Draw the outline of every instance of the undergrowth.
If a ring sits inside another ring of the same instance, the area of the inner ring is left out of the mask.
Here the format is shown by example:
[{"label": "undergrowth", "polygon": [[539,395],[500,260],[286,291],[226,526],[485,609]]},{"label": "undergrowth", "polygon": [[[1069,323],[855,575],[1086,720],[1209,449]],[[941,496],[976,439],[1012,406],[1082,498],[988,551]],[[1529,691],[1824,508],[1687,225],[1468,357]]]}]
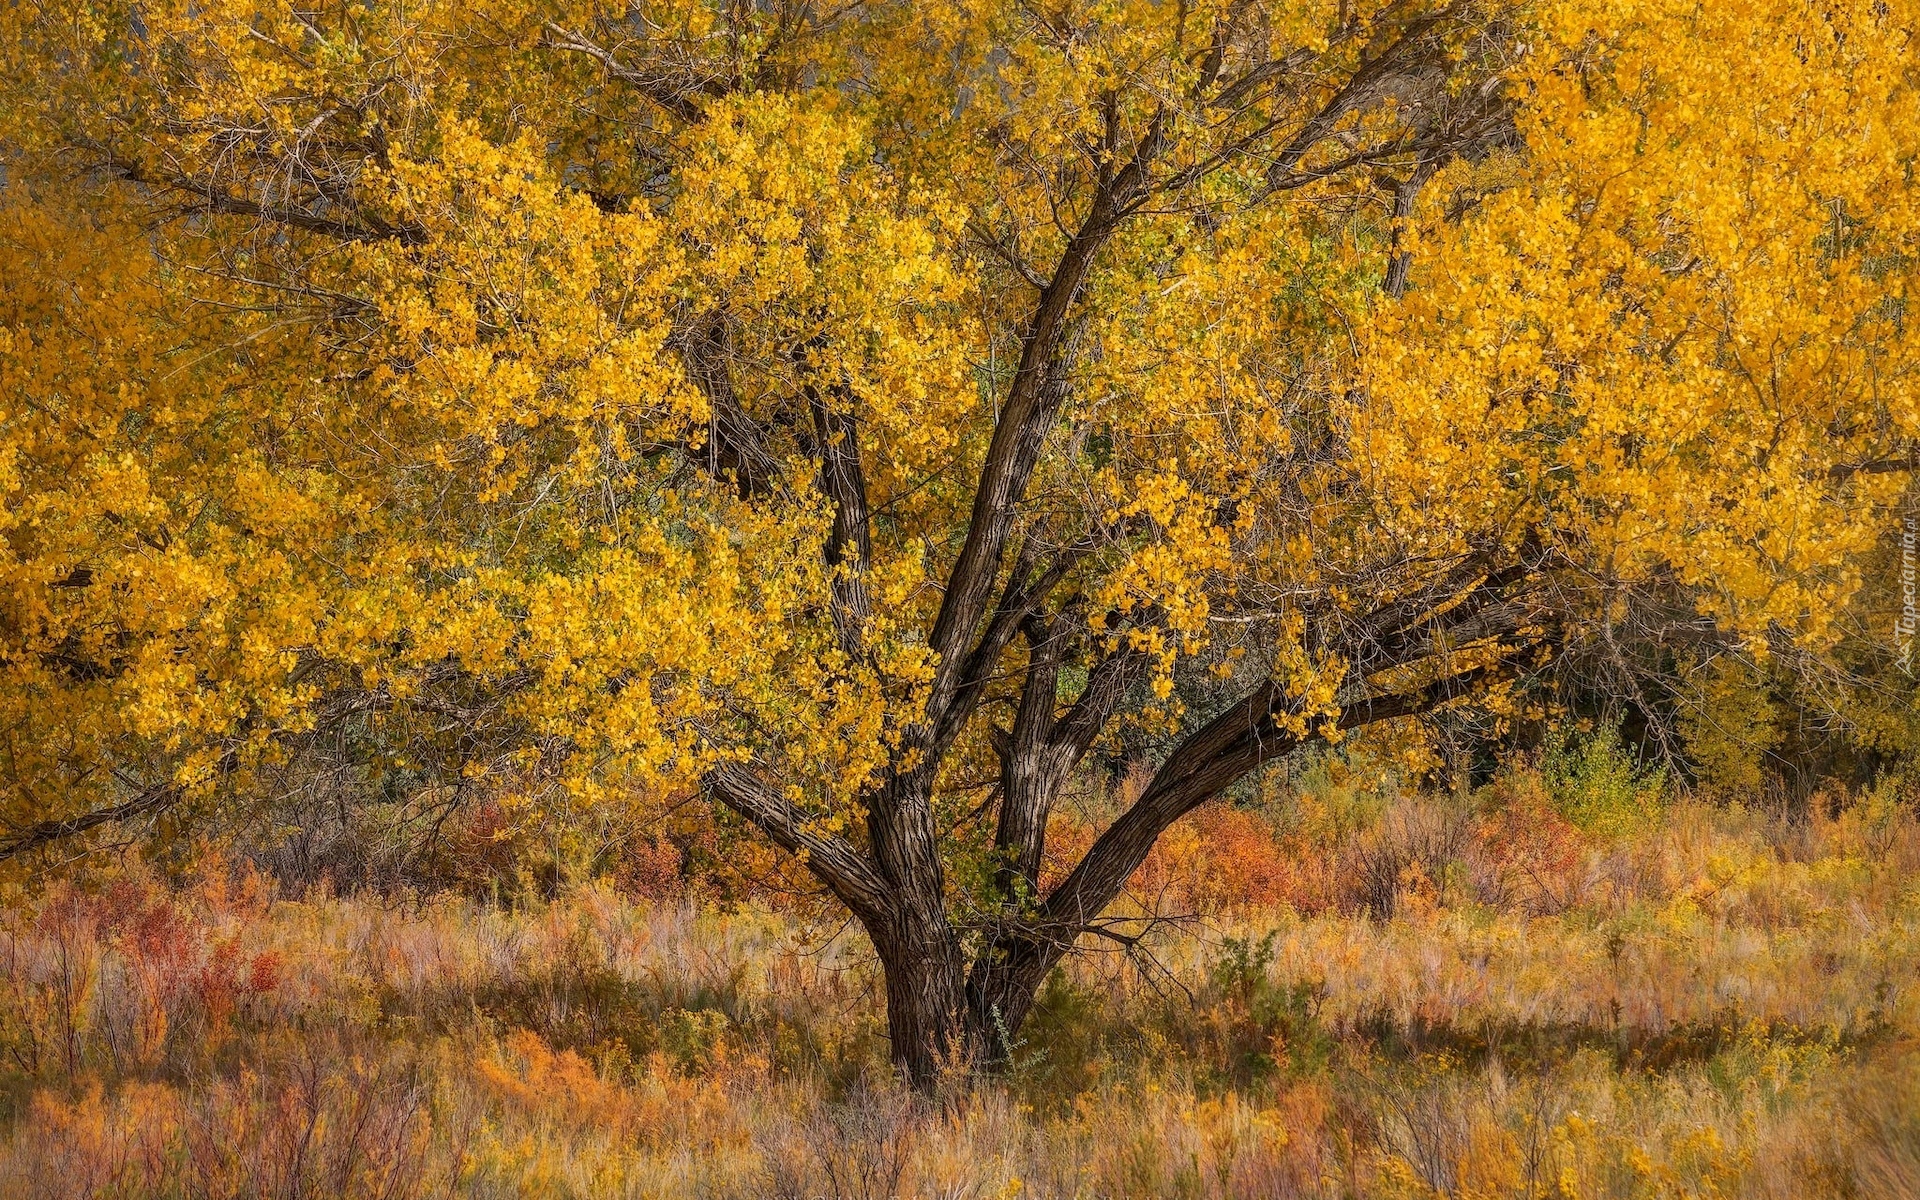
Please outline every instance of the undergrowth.
[{"label": "undergrowth", "polygon": [[[922,1100],[891,1084],[871,953],[842,926],[774,898],[717,900],[689,873],[588,879],[504,905],[467,892],[396,898],[286,884],[216,856],[171,881],[138,864],[98,869],[12,896],[0,934],[0,1194],[25,1197],[427,1196],[1242,1197],[1912,1197],[1920,1189],[1920,826],[1897,790],[1824,799],[1796,817],[1681,799],[1604,745],[1567,752],[1466,796],[1366,794],[1323,775],[1271,805],[1218,806],[1179,828],[1135,879],[1129,912],[1154,925],[1134,954],[1089,952],[1049,979],[1002,1075]],[[1068,812],[1055,843],[1085,836]]]}]

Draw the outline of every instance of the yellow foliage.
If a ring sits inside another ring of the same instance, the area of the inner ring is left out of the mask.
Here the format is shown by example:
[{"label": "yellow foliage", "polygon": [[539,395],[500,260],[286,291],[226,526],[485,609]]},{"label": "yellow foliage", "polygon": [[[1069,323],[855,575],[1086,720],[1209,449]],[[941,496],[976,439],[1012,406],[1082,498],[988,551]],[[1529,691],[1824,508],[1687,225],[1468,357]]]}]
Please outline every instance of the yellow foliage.
[{"label": "yellow foliage", "polygon": [[[1204,110],[1154,100],[1204,86],[1183,41],[1216,14],[1126,3],[1077,6],[1064,41],[1020,6],[883,7],[797,35],[684,0],[635,8],[639,43],[609,52],[583,35],[606,15],[591,5],[368,5],[322,17],[259,0],[141,6],[48,0],[0,17],[5,86],[0,486],[8,814],[16,823],[243,777],[321,719],[351,708],[402,742],[450,716],[488,729],[496,762],[560,766],[580,802],[607,800],[611,782],[684,783],[721,760],[768,759],[829,831],[849,827],[871,782],[922,753],[903,744],[935,665],[925,640],[1031,283],[1014,262],[1051,262],[1071,232],[1049,179],[1117,129],[1152,119],[1185,202],[1117,225],[1081,299],[1073,395],[1030,491],[1104,534],[1079,586],[1094,628],[1156,662],[1152,694],[1176,721],[1175,666],[1218,640],[1222,615],[1265,615],[1275,632],[1242,667],[1287,678],[1292,734],[1323,733],[1352,663],[1314,648],[1298,597],[1386,605],[1430,582],[1414,566],[1501,546],[1608,582],[1571,606],[1604,628],[1631,589],[1677,580],[1700,615],[1764,659],[1774,636],[1823,647],[1901,481],[1862,464],[1919,432],[1908,294],[1920,223],[1910,168],[1919,151],[1898,5],[1490,3],[1478,28],[1524,30],[1489,87],[1512,104],[1513,139],[1433,167],[1424,202],[1378,226],[1364,177],[1345,167],[1293,181],[1300,203],[1269,204]],[[806,481],[760,490],[757,475],[853,438],[876,523],[858,654],[828,624],[845,567],[819,555],[833,507]],[[1266,44],[1344,63],[1396,10],[1325,2],[1266,13]],[[703,339],[725,338],[726,401],[777,435],[829,390],[847,429],[768,444],[767,462],[728,461]],[[1394,128],[1391,104],[1342,114],[1349,142]],[[1324,96],[1275,92],[1270,122],[1304,120]],[[1386,252],[1412,262],[1405,294],[1377,286]],[[1455,662],[1499,662],[1510,646],[1467,643]],[[1469,30],[1448,46],[1458,63],[1492,51]]]},{"label": "yellow foliage", "polygon": [[[376,0],[311,10],[271,0],[28,0],[0,13],[0,859],[80,833],[176,831],[322,774],[359,798],[443,813],[484,795],[501,842],[561,811],[618,823],[695,793],[721,801],[784,849],[935,985],[918,1047],[897,1046],[928,1086],[935,1045],[996,970],[1023,1001],[1178,818],[1275,756],[1470,698],[1496,728],[1547,711],[1540,680],[1656,677],[1707,768],[1749,780],[1718,728],[1764,744],[1774,715],[1721,664],[1834,675],[1868,554],[1884,544],[1920,438],[1920,341],[1909,310],[1920,261],[1920,132],[1907,1],[1359,0],[903,4]],[[1039,896],[1047,815],[1095,744],[1142,731],[1176,747],[1128,823]],[[1374,890],[1435,919],[1461,884],[1382,844]],[[1730,867],[1661,910],[1679,926],[1751,876]],[[1539,845],[1554,886],[1590,886]],[[1892,741],[1894,700],[1865,735]],[[1402,763],[1438,761],[1407,738]]]}]

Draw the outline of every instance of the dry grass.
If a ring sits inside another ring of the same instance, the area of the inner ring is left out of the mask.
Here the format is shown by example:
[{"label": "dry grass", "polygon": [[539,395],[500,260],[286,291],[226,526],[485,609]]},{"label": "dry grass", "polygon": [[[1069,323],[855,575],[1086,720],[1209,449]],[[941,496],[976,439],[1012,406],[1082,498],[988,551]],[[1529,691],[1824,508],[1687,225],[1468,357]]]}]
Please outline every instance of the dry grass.
[{"label": "dry grass", "polygon": [[1224,808],[1188,828],[1137,880],[1139,893],[1208,915],[1161,937],[1154,965],[1094,955],[1051,981],[1009,1078],[924,1103],[888,1085],[872,969],[857,939],[778,909],[638,898],[600,882],[512,910],[454,897],[404,907],[316,892],[288,901],[258,875],[221,868],[173,887],[131,868],[10,904],[0,948],[0,1187],[5,1196],[1394,1197],[1908,1197],[1920,1195],[1920,838],[1911,810],[1881,795],[1789,823],[1733,809],[1680,804],[1601,835],[1576,827],[1518,776],[1474,802],[1385,797],[1364,815],[1267,817]]}]

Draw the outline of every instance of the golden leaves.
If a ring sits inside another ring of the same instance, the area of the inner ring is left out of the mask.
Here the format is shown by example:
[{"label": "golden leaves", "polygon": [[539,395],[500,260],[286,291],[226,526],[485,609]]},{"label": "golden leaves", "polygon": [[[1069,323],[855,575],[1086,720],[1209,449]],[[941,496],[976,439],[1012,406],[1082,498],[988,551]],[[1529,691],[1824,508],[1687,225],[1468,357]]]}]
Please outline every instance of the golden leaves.
[{"label": "golden leaves", "polygon": [[[104,785],[102,764],[156,755],[199,772],[207,748],[299,728],[321,691],[355,685],[381,713],[456,679],[487,694],[486,715],[574,763],[587,792],[619,773],[657,783],[746,750],[779,758],[810,817],[844,823],[921,708],[933,668],[925,637],[1038,292],[1094,196],[1144,145],[1160,193],[1117,218],[1063,319],[1062,404],[1022,503],[1035,536],[1091,546],[1066,586],[1112,639],[1154,657],[1158,698],[1227,620],[1259,621],[1265,641],[1220,648],[1223,675],[1244,659],[1290,682],[1305,723],[1329,711],[1344,662],[1306,649],[1305,599],[1345,618],[1399,598],[1417,567],[1533,534],[1568,568],[1618,582],[1674,579],[1716,624],[1749,639],[1827,640],[1900,477],[1849,468],[1920,432],[1908,298],[1919,235],[1911,72],[1890,10],[1553,1],[1496,13],[1516,30],[1504,84],[1518,135],[1439,167],[1411,218],[1381,207],[1416,167],[1417,92],[1359,110],[1334,102],[1403,6],[1311,3],[1269,12],[1210,68],[1212,5],[1079,4],[1050,17],[1000,3],[866,12],[785,42],[761,27],[734,47],[727,15],[700,4],[641,5],[628,27],[596,9],[364,5],[336,15],[228,0],[127,10],[74,3],[0,14],[7,276],[0,280],[0,562],[22,795]],[[820,461],[851,438],[864,474],[872,557],[830,567]],[[1245,112],[1201,81],[1244,60],[1290,65]],[[859,574],[872,603],[856,655],[832,629],[833,590]],[[603,60],[553,44],[548,25],[631,34]],[[764,487],[743,487],[723,422],[762,440]],[[1325,108],[1326,128],[1293,159],[1249,131],[1294,128]],[[1488,46],[1470,29],[1439,45],[1448,72]],[[1390,249],[1412,256],[1406,294],[1381,294]],[[633,81],[643,66],[677,89],[666,110]]]},{"label": "golden leaves", "polygon": [[1570,553],[1624,580],[1669,571],[1698,592],[1704,613],[1757,641],[1772,627],[1817,640],[1858,580],[1848,567],[1880,533],[1891,483],[1860,478],[1836,488],[1836,469],[1910,429],[1914,342],[1890,316],[1905,294],[1919,212],[1906,167],[1920,144],[1890,123],[1900,37],[1889,24],[1846,10],[1823,15],[1772,5],[1592,7],[1544,5],[1537,18],[1554,39],[1534,53],[1524,77],[1532,99],[1521,115],[1529,162],[1526,183],[1487,200],[1456,228],[1429,211],[1413,291],[1371,325],[1366,401],[1351,408],[1361,461],[1401,532],[1428,545],[1435,534],[1522,519],[1552,527]]}]

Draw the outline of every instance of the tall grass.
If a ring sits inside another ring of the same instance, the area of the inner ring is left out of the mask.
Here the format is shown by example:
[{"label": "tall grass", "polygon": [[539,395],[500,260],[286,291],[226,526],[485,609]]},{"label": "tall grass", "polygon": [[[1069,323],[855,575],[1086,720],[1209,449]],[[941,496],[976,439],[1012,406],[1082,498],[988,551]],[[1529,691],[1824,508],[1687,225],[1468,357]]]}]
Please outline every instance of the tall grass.
[{"label": "tall grass", "polygon": [[[1513,772],[1474,797],[1305,792],[1266,812],[1219,805],[1181,828],[1133,882],[1141,915],[1192,914],[1155,932],[1149,958],[1091,953],[1051,979],[1004,1078],[923,1101],[890,1084],[872,958],[858,937],[790,907],[753,900],[719,908],[654,881],[642,896],[603,879],[510,907],[445,894],[404,904],[310,889],[293,899],[253,870],[211,860],[196,878],[168,883],[137,867],[97,873],[10,903],[0,936],[0,1193],[8,1196],[1311,1197],[1915,1197],[1920,1179],[1920,826],[1893,791],[1821,803],[1795,820],[1669,799],[1657,781],[1579,760],[1565,771]],[[1055,841],[1084,836],[1068,814]]]}]

